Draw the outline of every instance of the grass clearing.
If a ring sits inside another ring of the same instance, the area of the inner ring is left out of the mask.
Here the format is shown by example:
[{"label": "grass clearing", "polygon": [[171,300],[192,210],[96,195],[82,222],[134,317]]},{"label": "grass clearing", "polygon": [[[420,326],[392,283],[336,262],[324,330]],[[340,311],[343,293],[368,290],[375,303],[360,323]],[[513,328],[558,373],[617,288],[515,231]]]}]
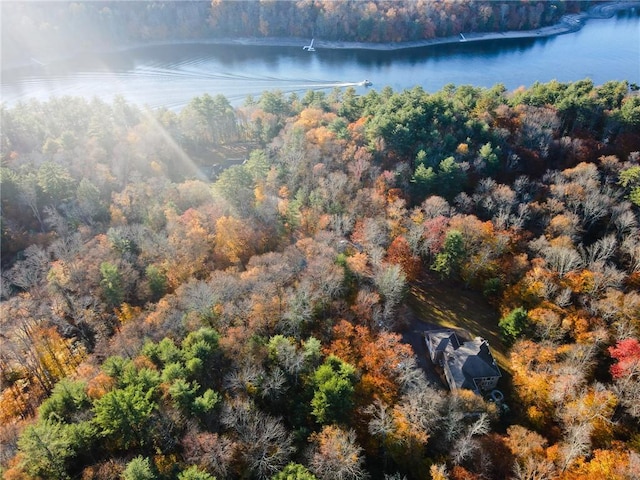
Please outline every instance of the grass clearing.
[{"label": "grass clearing", "polygon": [[415,314],[421,321],[447,328],[462,329],[467,331],[473,336],[480,336],[488,341],[493,355],[500,368],[504,371],[510,372],[507,354],[507,349],[500,337],[498,326],[499,314],[486,300],[479,292],[466,290],[461,287],[426,274],[418,281],[412,283],[408,300],[408,304]]}]

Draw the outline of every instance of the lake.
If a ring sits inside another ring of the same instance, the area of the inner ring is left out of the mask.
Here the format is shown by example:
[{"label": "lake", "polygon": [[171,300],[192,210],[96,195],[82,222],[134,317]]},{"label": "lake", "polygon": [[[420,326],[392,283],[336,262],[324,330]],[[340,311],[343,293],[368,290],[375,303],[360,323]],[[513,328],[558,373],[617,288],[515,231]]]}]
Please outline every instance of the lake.
[{"label": "lake", "polygon": [[419,86],[432,93],[450,83],[488,87],[502,82],[509,90],[555,79],[566,82],[590,77],[597,85],[612,80],[626,80],[640,85],[640,9],[620,13],[611,19],[591,19],[577,32],[552,37],[483,41],[430,46],[397,51],[337,50],[317,48],[315,52],[306,52],[300,47],[266,47],[187,44],[143,47],[116,53],[78,56],[68,60],[38,66],[34,60],[30,66],[2,70],[2,101],[9,105],[34,97],[43,100],[52,96],[79,95],[110,100],[118,94],[135,103],[180,109],[192,98],[203,93],[223,94],[237,106],[249,95],[257,96],[265,90],[303,93],[308,90],[331,90],[336,87],[354,86],[359,93],[365,93],[367,88],[357,84],[365,79],[372,80],[374,90],[389,85],[396,91]]}]

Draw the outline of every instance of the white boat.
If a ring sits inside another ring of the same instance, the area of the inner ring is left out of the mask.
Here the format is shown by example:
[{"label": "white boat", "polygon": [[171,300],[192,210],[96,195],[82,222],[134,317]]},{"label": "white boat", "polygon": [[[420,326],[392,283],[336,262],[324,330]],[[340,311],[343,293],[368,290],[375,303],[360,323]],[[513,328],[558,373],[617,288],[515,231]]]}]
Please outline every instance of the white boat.
[{"label": "white boat", "polygon": [[315,50],[314,46],[313,48],[314,39],[312,39],[310,44],[305,46],[303,46],[303,50],[306,50],[310,52],[316,51]]},{"label": "white boat", "polygon": [[359,83],[363,86],[366,87],[372,86],[372,82],[370,80],[366,79]]}]

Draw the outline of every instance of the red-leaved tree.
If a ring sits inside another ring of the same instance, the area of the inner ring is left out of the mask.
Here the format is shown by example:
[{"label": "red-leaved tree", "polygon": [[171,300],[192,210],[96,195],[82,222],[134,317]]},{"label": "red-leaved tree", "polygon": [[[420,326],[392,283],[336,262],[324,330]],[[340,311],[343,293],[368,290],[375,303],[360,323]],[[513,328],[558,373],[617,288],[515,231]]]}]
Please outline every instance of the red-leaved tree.
[{"label": "red-leaved tree", "polygon": [[628,338],[617,343],[615,347],[609,347],[609,352],[612,358],[616,359],[617,363],[611,366],[610,370],[613,377],[617,379],[635,374],[640,372],[640,342],[634,338]]}]

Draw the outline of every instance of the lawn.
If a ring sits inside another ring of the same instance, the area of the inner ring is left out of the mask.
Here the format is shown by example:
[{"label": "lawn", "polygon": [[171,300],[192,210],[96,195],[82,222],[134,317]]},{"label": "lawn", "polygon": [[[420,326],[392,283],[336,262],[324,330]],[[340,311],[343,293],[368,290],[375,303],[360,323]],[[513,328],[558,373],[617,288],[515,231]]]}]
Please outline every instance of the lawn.
[{"label": "lawn", "polygon": [[504,371],[510,371],[507,356],[507,349],[500,338],[498,327],[499,314],[485,299],[479,292],[464,289],[463,287],[440,279],[427,273],[418,281],[412,283],[408,300],[408,305],[420,321],[448,328],[463,329],[470,333],[472,337],[479,336],[487,340],[489,344],[493,355],[500,368]]}]

